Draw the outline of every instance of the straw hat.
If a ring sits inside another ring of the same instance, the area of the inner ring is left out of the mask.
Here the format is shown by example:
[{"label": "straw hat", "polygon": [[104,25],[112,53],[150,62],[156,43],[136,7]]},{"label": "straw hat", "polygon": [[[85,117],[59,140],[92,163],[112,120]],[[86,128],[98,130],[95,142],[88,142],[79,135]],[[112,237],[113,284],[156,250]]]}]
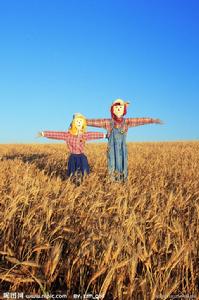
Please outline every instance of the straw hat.
[{"label": "straw hat", "polygon": [[131,103],[127,102],[126,102],[121,99],[116,99],[112,104],[112,106],[117,103],[120,105],[125,106],[123,105],[127,105],[127,106]]}]

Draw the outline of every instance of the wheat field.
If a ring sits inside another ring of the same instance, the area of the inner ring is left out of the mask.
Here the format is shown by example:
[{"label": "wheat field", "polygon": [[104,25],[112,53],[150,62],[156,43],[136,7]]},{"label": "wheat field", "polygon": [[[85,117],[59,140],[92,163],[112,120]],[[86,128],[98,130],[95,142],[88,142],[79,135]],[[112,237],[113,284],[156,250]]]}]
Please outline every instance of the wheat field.
[{"label": "wheat field", "polygon": [[128,181],[124,183],[111,182],[107,176],[106,159],[106,144],[100,143],[86,145],[86,152],[91,169],[91,174],[85,178],[79,187],[65,178],[68,155],[65,144],[0,145],[0,295],[6,292],[23,292],[30,295],[44,295],[48,294],[67,295],[67,299],[114,299],[123,300],[139,299],[143,300],[166,299],[197,299],[199,290],[199,142],[128,143],[128,162],[129,172]]}]

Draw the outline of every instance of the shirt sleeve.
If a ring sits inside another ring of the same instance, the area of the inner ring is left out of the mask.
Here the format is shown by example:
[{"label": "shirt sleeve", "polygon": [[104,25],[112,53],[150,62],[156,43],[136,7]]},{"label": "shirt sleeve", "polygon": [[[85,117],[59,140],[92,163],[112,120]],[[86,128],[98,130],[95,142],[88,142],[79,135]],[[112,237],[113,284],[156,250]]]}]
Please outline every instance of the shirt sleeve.
[{"label": "shirt sleeve", "polygon": [[156,119],[150,118],[126,118],[125,121],[128,126],[128,127],[132,127],[142,125],[156,123]]},{"label": "shirt sleeve", "polygon": [[100,132],[88,132],[84,134],[84,136],[86,139],[87,140],[92,140],[105,138],[105,134]]},{"label": "shirt sleeve", "polygon": [[106,128],[108,127],[110,123],[110,119],[87,119],[86,121],[88,126],[97,127],[108,129]]},{"label": "shirt sleeve", "polygon": [[62,140],[67,140],[68,136],[69,138],[69,133],[67,132],[51,131],[43,131],[44,137],[53,139]]}]

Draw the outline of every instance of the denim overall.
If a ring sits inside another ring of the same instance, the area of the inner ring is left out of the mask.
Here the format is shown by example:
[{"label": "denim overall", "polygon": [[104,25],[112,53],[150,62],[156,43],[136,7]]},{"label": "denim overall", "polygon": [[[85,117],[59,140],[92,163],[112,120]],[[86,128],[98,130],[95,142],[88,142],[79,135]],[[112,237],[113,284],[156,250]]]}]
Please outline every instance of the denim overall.
[{"label": "denim overall", "polygon": [[111,120],[111,131],[110,135],[108,139],[108,167],[109,173],[112,179],[115,180],[121,181],[126,179],[128,174],[127,165],[127,155],[126,134],[126,130],[123,128],[125,123],[125,118],[124,120],[121,127],[122,128],[116,128],[115,129],[113,120]]}]

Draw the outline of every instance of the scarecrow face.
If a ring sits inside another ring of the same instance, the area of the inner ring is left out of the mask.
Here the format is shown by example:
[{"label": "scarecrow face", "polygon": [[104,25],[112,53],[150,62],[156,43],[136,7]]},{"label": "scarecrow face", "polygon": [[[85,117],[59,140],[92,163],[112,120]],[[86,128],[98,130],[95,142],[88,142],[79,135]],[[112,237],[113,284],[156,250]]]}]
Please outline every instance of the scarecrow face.
[{"label": "scarecrow face", "polygon": [[78,130],[82,130],[83,126],[83,119],[81,118],[76,117],[74,123],[75,121],[75,125],[77,129]]},{"label": "scarecrow face", "polygon": [[124,105],[115,105],[113,108],[113,113],[119,118],[123,116],[124,114]]}]

